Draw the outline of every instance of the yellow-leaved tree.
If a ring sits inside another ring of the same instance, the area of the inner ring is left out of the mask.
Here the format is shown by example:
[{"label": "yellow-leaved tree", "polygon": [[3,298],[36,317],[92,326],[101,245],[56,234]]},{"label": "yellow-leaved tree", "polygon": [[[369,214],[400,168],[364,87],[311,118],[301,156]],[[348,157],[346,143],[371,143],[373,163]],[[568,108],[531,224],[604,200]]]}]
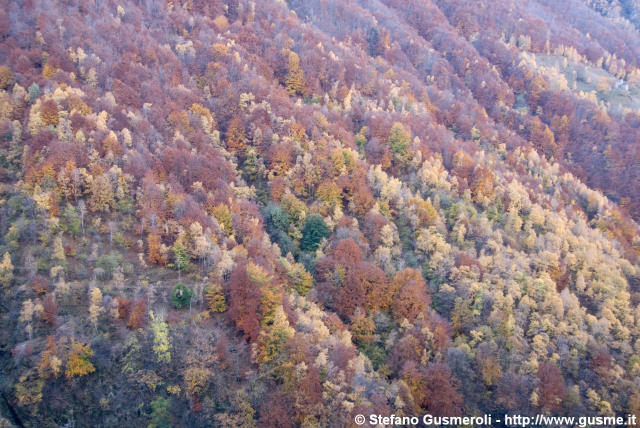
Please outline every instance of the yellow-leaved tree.
[{"label": "yellow-leaved tree", "polygon": [[103,311],[102,301],[103,297],[102,293],[100,289],[95,287],[91,290],[90,299],[89,314],[90,320],[94,326],[97,332],[97,326],[100,316]]},{"label": "yellow-leaved tree", "polygon": [[72,337],[71,342],[71,351],[67,363],[65,375],[68,378],[87,375],[95,371],[95,368],[89,358],[94,354],[89,344],[84,345],[80,343],[76,343]]},{"label": "yellow-leaved tree", "polygon": [[6,251],[0,264],[0,284],[5,287],[7,287],[12,284],[13,278],[13,274],[14,266],[11,259],[10,253]]},{"label": "yellow-leaved tree", "polygon": [[286,79],[286,83],[287,89],[290,95],[302,95],[304,90],[305,84],[304,71],[300,67],[300,60],[298,55],[294,52],[290,51],[288,55],[288,73]]},{"label": "yellow-leaved tree", "polygon": [[225,312],[226,308],[226,299],[221,285],[216,282],[212,282],[208,288],[205,296],[209,310],[213,313]]},{"label": "yellow-leaved tree", "polygon": [[169,329],[168,324],[159,316],[155,315],[153,311],[149,311],[149,314],[152,321],[151,323],[151,327],[154,337],[153,349],[156,355],[158,363],[162,363],[164,362],[169,363],[171,360],[170,346]]}]

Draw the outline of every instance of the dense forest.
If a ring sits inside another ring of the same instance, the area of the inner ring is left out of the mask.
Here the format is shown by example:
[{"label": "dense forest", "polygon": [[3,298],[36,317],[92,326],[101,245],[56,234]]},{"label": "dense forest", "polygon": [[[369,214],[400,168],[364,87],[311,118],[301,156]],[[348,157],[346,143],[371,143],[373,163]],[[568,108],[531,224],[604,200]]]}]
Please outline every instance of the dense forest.
[{"label": "dense forest", "polygon": [[0,427],[138,426],[143,427],[354,427],[354,415],[615,415],[640,414],[640,90],[640,2],[633,0],[174,0],[2,0],[0,10]]}]

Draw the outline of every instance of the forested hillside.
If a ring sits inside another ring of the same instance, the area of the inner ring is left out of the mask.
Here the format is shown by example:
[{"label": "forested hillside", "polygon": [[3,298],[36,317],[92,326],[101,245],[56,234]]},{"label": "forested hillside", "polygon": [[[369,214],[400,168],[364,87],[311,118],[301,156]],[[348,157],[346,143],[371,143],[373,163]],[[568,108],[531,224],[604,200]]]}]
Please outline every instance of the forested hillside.
[{"label": "forested hillside", "polygon": [[53,427],[96,426],[353,427],[355,415],[473,415],[491,414],[640,415],[640,141],[640,9],[635,1],[523,0],[185,0],[5,0],[0,10],[0,426]]}]

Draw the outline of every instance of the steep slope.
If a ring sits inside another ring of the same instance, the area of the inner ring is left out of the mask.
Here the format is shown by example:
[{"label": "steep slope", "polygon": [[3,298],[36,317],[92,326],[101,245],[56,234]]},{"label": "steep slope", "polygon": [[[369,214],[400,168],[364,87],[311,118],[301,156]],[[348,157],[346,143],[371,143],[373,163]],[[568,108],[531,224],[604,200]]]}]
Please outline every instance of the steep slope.
[{"label": "steep slope", "polygon": [[[356,414],[451,415],[492,413],[621,414],[640,412],[640,278],[638,225],[631,219],[640,205],[638,166],[639,115],[614,102],[613,78],[638,85],[637,45],[620,41],[639,37],[581,4],[568,17],[557,3],[500,1],[490,7],[480,1],[170,1],[118,2],[11,1],[0,17],[0,160],[2,187],[0,226],[2,414],[15,425],[349,426]],[[610,78],[609,87],[587,80],[592,75]]]}]

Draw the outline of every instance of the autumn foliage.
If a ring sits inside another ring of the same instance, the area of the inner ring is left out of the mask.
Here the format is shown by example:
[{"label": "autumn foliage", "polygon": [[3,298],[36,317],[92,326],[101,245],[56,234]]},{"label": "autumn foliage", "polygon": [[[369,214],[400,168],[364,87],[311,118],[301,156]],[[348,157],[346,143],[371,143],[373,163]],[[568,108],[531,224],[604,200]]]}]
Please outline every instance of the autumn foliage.
[{"label": "autumn foliage", "polygon": [[341,1],[337,0],[218,0],[86,2],[8,1],[0,9],[0,289],[4,409],[9,424],[31,426],[274,426],[349,427],[357,414],[454,416],[467,414],[628,414],[639,410],[640,360],[638,356],[640,285],[640,167],[638,96],[640,92],[640,11],[635,2],[508,0],[489,2],[442,0]]}]

